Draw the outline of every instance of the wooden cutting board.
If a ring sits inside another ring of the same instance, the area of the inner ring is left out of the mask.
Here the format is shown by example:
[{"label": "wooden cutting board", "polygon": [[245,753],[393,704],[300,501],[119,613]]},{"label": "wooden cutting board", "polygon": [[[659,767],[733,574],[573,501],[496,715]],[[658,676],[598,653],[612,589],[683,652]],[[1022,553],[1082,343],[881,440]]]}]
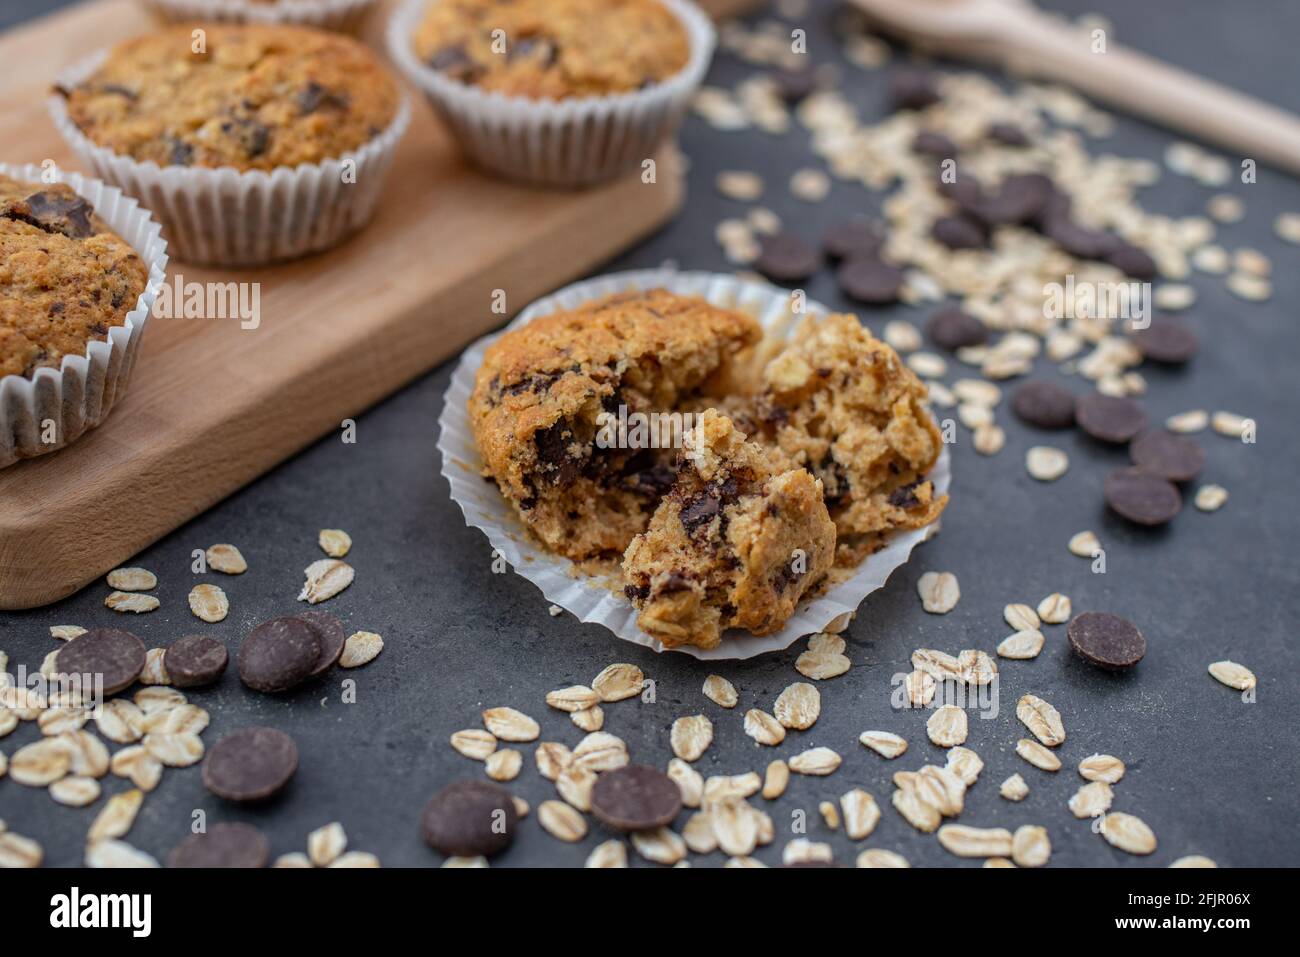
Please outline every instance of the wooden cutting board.
[{"label": "wooden cutting board", "polygon": [[[62,451],[0,470],[0,610],[44,605],[73,593],[313,441],[450,356],[540,295],[591,270],[668,220],[682,203],[684,187],[670,148],[659,155],[657,183],[644,185],[639,176],[587,191],[549,191],[518,187],[481,175],[463,162],[424,102],[412,93],[417,106],[375,221],[338,249],[298,262],[266,269],[217,272],[172,261],[167,280],[260,282],[260,327],[247,331],[232,319],[150,319],[128,394],[105,424]],[[134,0],[95,0],[0,35],[0,62],[25,66],[0,72],[0,161],[36,164],[46,159],[79,168],[46,115],[45,98],[57,72],[99,48],[149,28],[149,17]],[[370,16],[366,38],[378,48],[386,9]],[[491,311],[493,290],[505,290],[506,314]],[[718,12],[734,13],[742,2],[716,0]]]}]

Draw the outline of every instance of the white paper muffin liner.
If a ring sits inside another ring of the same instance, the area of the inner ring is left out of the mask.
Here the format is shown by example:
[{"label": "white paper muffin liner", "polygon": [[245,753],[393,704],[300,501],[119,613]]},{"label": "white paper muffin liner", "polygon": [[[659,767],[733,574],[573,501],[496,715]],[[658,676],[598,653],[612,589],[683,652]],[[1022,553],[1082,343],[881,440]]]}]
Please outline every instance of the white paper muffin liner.
[{"label": "white paper muffin liner", "polygon": [[[173,166],[160,167],[153,161],[142,162],[92,142],[71,119],[63,96],[54,94],[47,103],[57,129],[79,157],[100,178],[142,201],[162,224],[174,258],[198,265],[238,267],[264,265],[300,257],[335,246],[370,221],[397,148],[412,115],[408,96],[403,95],[396,114],[387,129],[349,155],[294,167],[282,166],[269,171]],[[93,74],[108,53],[102,51],[62,73],[57,81],[65,88],[74,87]],[[344,163],[355,162],[354,174],[344,181]]]},{"label": "white paper muffin liner", "polygon": [[689,62],[676,74],[643,90],[614,95],[557,100],[540,100],[486,91],[450,78],[419,61],[411,42],[430,0],[406,0],[389,21],[387,38],[390,55],[401,70],[424,92],[470,158],[484,168],[509,179],[550,186],[579,186],[607,180],[640,165],[675,131],[708,67],[717,38],[710,19],[689,0],[661,0],[687,29],[690,46]]},{"label": "white paper muffin liner", "polygon": [[[537,586],[546,598],[584,621],[602,624],[621,638],[662,652],[663,645],[636,626],[636,610],[625,596],[590,578],[577,575],[568,560],[548,552],[532,537],[495,484],[481,478],[482,460],[473,437],[467,409],[476,374],[487,348],[502,332],[480,339],[465,351],[445,393],[438,444],[442,457],[442,474],[450,484],[452,498],[463,509],[467,524],[479,528],[515,571]],[[698,296],[719,307],[739,309],[756,317],[769,340],[784,341],[800,320],[790,312],[788,290],[723,274],[661,270],[646,270],[617,273],[574,284],[529,305],[503,332],[522,326],[534,318],[618,292],[664,288],[678,294]],[[884,585],[890,574],[907,561],[912,549],[936,530],[937,525],[897,533],[883,549],[865,559],[846,580],[801,603],[781,631],[760,638],[740,629],[728,629],[718,647],[707,650],[687,645],[673,649],[705,660],[742,659],[787,648],[800,637],[824,631],[838,618],[854,611],[868,594]],[[950,459],[946,445],[930,475],[939,494],[946,493],[950,484]],[[830,310],[809,300],[808,313],[824,316]]]},{"label": "white paper muffin liner", "polygon": [[274,3],[257,3],[250,0],[142,0],[145,6],[167,22],[200,22],[294,24],[354,33],[369,9],[375,5],[376,0],[280,0]]},{"label": "white paper muffin liner", "polygon": [[[166,241],[161,238],[161,227],[139,203],[116,188],[77,173],[59,172],[56,179],[68,185],[93,206],[97,215],[139,254],[148,270],[147,285],[121,325],[109,328],[106,341],[90,341],[84,355],[66,355],[58,368],[38,368],[30,378],[19,375],[0,376],[0,468],[65,447],[87,431],[101,424],[126,391],[146,323],[163,280],[168,259]],[[0,162],[0,174],[19,181],[30,181],[35,189],[43,185],[41,167],[34,165],[16,166]],[[42,443],[43,422],[57,422],[55,443]]]}]

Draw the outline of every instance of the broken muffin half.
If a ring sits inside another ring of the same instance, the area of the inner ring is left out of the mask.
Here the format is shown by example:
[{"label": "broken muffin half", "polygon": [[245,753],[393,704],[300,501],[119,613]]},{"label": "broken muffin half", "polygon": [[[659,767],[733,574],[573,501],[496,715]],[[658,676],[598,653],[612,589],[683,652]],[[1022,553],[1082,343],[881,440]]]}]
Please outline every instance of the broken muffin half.
[{"label": "broken muffin half", "polygon": [[823,499],[822,483],[802,467],[775,471],[765,450],[745,437],[723,413],[708,408],[685,437],[674,482],[643,533],[634,537],[623,558],[625,592],[639,610],[638,626],[668,647],[690,644],[708,649],[717,646],[725,629],[738,626],[760,636],[779,630],[793,613],[798,601],[823,578],[834,562],[836,532]]}]

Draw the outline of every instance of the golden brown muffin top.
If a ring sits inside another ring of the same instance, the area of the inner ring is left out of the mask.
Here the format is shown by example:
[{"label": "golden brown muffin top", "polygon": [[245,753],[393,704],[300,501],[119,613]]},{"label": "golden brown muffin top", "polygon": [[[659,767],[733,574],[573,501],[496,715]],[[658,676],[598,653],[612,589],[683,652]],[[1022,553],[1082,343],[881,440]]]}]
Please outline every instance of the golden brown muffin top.
[{"label": "golden brown muffin top", "polygon": [[415,53],[424,63],[458,81],[503,94],[534,99],[561,99],[626,93],[666,79],[686,66],[691,52],[686,28],[660,0],[432,0],[413,38]]},{"label": "golden brown muffin top", "polygon": [[147,269],[137,253],[96,215],[91,205],[65,184],[48,185],[20,182],[0,175],[0,375],[31,375],[38,367],[58,367],[65,355],[84,355],[88,341],[104,339],[110,327],[123,324],[125,314],[135,307],[147,281]]},{"label": "golden brown muffin top", "polygon": [[94,75],[65,93],[70,117],[93,142],[136,159],[166,165],[267,170],[339,157],[364,145],[391,124],[399,104],[399,89],[376,55],[349,37],[305,27],[278,25],[210,25],[177,25],[117,45]]}]

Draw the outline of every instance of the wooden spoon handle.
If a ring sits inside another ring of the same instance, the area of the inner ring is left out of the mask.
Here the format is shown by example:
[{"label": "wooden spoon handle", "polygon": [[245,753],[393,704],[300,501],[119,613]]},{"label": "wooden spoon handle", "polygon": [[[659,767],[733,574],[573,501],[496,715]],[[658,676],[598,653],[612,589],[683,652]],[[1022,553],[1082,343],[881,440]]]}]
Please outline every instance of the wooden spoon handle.
[{"label": "wooden spoon handle", "polygon": [[1031,9],[1017,10],[1003,19],[997,36],[978,44],[1009,69],[1055,80],[1124,110],[1224,147],[1240,158],[1249,158],[1300,174],[1300,117],[1132,50],[1109,46],[1105,53],[1093,53],[1089,33],[1059,24]]}]

